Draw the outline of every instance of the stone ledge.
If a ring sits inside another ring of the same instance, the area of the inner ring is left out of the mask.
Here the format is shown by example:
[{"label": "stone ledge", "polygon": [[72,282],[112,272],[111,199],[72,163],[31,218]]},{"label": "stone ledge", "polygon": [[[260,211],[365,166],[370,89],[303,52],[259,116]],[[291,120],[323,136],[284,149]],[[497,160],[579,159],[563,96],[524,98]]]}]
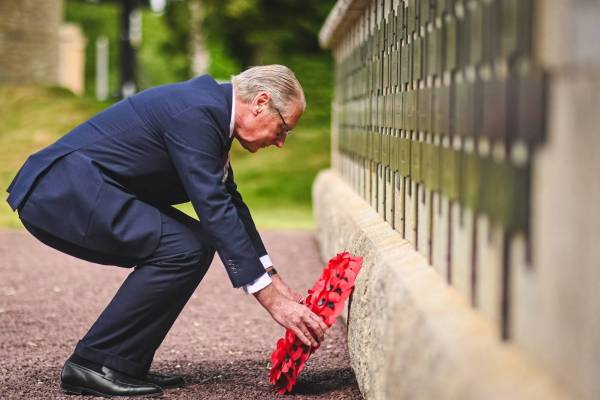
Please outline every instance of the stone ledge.
[{"label": "stone ledge", "polygon": [[365,258],[363,271],[358,277],[349,316],[348,342],[352,366],[363,394],[368,399],[454,399],[459,400],[478,399],[538,399],[542,400],[572,398],[566,388],[551,380],[541,368],[523,355],[515,346],[500,342],[492,327],[453,289],[428,265],[425,259],[394,231],[333,171],[327,170],[319,174],[313,186],[313,204],[317,226],[317,238],[320,244],[322,257],[327,260],[339,251],[346,250]]},{"label": "stone ledge", "polygon": [[325,22],[323,25],[319,34],[319,40],[321,47],[333,49],[338,41],[343,35],[355,22],[362,14],[369,3],[369,0],[338,0],[327,17]]}]

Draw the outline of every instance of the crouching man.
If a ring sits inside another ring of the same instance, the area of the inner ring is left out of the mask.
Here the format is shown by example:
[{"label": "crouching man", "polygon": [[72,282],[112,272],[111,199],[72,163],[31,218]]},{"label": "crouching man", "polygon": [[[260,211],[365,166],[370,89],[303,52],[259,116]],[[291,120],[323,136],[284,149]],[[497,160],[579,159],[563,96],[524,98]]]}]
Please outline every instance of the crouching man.
[{"label": "crouching man", "polygon": [[[26,229],[42,242],[60,251],[88,261],[133,269],[104,311],[81,340],[63,367],[60,386],[67,393],[113,396],[159,394],[164,387],[183,385],[182,377],[152,374],[149,370],[154,354],[209,267],[216,250],[223,263],[233,286],[252,294],[279,324],[294,331],[306,345],[315,345],[323,339],[326,326],[320,318],[298,303],[299,297],[275,271],[248,209],[237,190],[228,152],[234,139],[252,153],[271,145],[281,147],[303,113],[305,105],[303,90],[292,72],[286,66],[270,65],[251,68],[233,77],[231,83],[219,84],[207,74],[184,82],[149,89],[119,102],[84,122],[53,144],[30,156],[9,187],[8,202],[18,213]],[[196,220],[175,209],[172,205],[191,201],[200,221]]]}]

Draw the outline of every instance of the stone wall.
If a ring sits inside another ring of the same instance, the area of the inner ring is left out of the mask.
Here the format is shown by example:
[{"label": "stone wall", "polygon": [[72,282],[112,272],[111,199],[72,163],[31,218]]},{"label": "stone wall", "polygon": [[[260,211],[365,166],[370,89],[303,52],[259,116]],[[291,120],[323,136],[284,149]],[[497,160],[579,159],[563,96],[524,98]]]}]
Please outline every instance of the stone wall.
[{"label": "stone wall", "polygon": [[510,345],[500,342],[493,326],[476,312],[458,291],[449,287],[444,279],[410,243],[399,235],[334,171],[326,171],[319,175],[313,187],[314,208],[318,224],[317,236],[324,259],[329,259],[342,249],[364,257],[364,266],[358,277],[350,305],[348,340],[352,368],[355,372],[361,391],[366,399],[505,400],[553,400],[576,398],[569,388],[550,377],[541,365]]},{"label": "stone wall", "polygon": [[[436,357],[442,361],[465,362],[452,348],[451,333],[435,331],[456,329],[473,316],[439,302],[436,313],[414,297],[460,295],[471,311],[496,337],[478,350],[493,353],[508,346],[520,361],[509,366],[528,365],[573,396],[600,398],[600,312],[594,309],[600,302],[599,235],[600,213],[594,209],[600,200],[600,159],[593,154],[600,146],[600,95],[600,42],[592,38],[600,37],[600,3],[581,0],[566,4],[559,0],[346,0],[337,2],[321,31],[321,44],[332,49],[336,62],[335,96],[332,117],[332,156],[334,172],[390,230],[389,241],[420,254],[422,262],[406,264],[385,256],[398,250],[393,246],[373,249],[356,245],[375,222],[358,218],[352,235],[345,238],[341,230],[360,209],[327,201],[335,179],[315,191],[314,203],[325,257],[335,249],[352,248],[380,256],[368,260],[369,268],[394,268],[410,275],[429,270],[449,286],[437,285],[435,293],[423,292],[406,282],[389,285],[389,277],[365,271],[366,281],[358,283],[355,302],[364,306],[391,303],[415,316],[412,306],[433,331],[421,330],[418,325],[403,322],[404,313],[385,313],[388,322],[380,322],[382,312],[350,317],[351,356],[364,393],[379,399],[391,394],[381,381],[366,379],[395,361],[366,355],[375,347],[358,343],[366,336],[395,334],[384,330],[404,323],[402,341],[414,334],[422,341],[410,354],[417,364],[427,366],[440,389],[453,384],[435,372],[435,363],[428,364],[427,337],[431,338]],[[405,398],[415,398],[399,388],[416,384],[410,380],[410,366],[405,365],[391,381]],[[443,314],[456,315],[455,322],[428,324]],[[460,372],[477,378],[479,363]],[[431,392],[418,398],[462,398]],[[480,343],[479,331],[459,343]],[[496,373],[510,381],[510,372],[497,365]],[[522,391],[518,397],[537,397]],[[387,266],[381,267],[381,257],[388,259]],[[398,292],[411,295],[398,300]],[[328,237],[338,238],[337,248]],[[491,362],[503,363],[501,356]]]},{"label": "stone wall", "polygon": [[63,0],[2,0],[0,4],[0,82],[23,83],[56,83],[59,66],[59,35],[63,17]]}]

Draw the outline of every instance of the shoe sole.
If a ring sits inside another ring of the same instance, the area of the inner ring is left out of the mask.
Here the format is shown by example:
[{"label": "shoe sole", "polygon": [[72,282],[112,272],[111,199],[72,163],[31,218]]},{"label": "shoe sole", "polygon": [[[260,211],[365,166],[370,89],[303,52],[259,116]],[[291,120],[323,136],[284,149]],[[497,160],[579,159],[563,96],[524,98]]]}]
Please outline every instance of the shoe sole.
[{"label": "shoe sole", "polygon": [[61,383],[61,389],[65,394],[70,395],[91,395],[98,396],[106,398],[121,397],[130,397],[137,396],[142,397],[140,396],[149,397],[160,397],[163,393],[158,393],[142,395],[120,395],[116,396],[110,395],[96,391],[92,389]]},{"label": "shoe sole", "polygon": [[70,395],[90,395],[99,396],[107,398],[112,398],[113,396],[98,392],[91,389],[75,386],[70,385],[62,383],[61,386],[63,393]]}]

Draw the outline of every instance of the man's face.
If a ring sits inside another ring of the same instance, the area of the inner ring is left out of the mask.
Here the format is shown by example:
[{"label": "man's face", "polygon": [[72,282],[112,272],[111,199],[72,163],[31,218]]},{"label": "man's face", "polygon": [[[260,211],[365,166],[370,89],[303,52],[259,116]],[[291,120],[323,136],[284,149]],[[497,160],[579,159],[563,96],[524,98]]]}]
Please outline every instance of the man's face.
[{"label": "man's face", "polygon": [[264,147],[273,145],[280,148],[284,145],[288,132],[291,131],[298,121],[302,112],[300,106],[297,104],[293,106],[291,112],[286,113],[282,110],[276,110],[272,105],[270,95],[266,92],[260,92],[251,103],[246,103],[236,102],[235,134],[242,146],[247,150],[253,153]]}]

